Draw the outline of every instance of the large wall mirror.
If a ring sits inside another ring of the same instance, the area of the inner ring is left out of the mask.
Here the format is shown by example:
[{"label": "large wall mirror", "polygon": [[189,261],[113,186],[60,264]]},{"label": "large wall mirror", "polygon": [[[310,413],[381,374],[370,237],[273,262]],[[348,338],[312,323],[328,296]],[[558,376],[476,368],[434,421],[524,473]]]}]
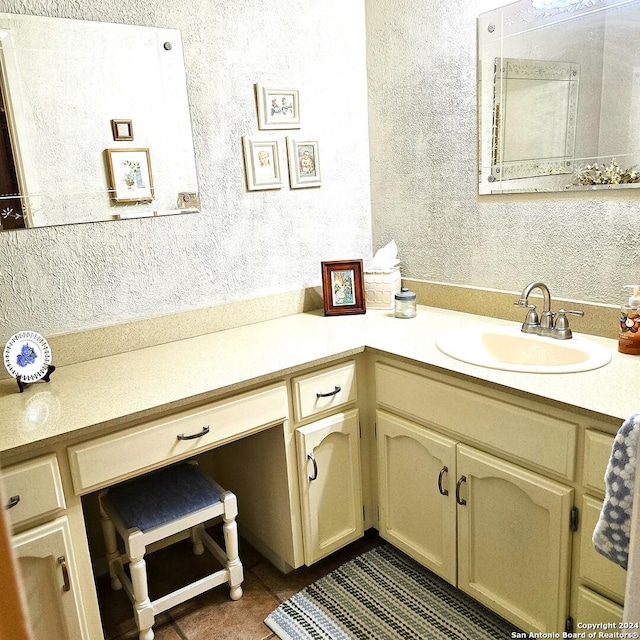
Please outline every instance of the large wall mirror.
[{"label": "large wall mirror", "polygon": [[7,230],[193,212],[200,208],[181,37],[178,30],[0,13],[0,229]]},{"label": "large wall mirror", "polygon": [[640,46],[640,0],[521,0],[478,16],[479,194],[487,194],[640,188]]}]

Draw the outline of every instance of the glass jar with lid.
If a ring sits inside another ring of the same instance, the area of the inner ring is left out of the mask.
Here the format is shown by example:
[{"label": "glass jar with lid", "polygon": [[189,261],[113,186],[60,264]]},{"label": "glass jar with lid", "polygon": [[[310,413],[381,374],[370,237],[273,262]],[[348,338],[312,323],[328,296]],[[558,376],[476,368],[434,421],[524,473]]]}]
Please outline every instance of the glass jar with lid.
[{"label": "glass jar with lid", "polygon": [[416,315],[416,294],[408,289],[403,287],[400,292],[395,294],[395,317],[400,318],[414,318]]}]

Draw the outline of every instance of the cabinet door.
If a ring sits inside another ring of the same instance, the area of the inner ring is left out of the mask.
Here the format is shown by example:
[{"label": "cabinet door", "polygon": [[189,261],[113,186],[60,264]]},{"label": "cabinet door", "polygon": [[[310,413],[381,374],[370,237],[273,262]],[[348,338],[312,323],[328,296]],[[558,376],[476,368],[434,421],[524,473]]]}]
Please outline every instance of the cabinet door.
[{"label": "cabinet door", "polygon": [[456,474],[456,442],[412,423],[382,411],[377,411],[377,422],[379,509],[379,530],[381,536],[425,566],[451,583],[456,585],[456,511],[454,493]]},{"label": "cabinet door", "polygon": [[573,502],[573,490],[565,486],[463,445],[458,445],[458,535],[459,587],[527,632],[563,632],[568,614],[570,543],[570,513]]},{"label": "cabinet door", "polygon": [[363,509],[361,480],[358,414],[357,410],[350,410],[296,429],[296,441],[298,453],[300,491],[302,508],[305,563],[309,565],[363,535]]},{"label": "cabinet door", "polygon": [[77,587],[78,581],[72,549],[70,533],[67,518],[61,517],[56,520],[13,537],[12,544],[17,557],[27,601],[34,640],[48,640],[52,638],[72,640],[88,638],[88,634],[81,600]]}]

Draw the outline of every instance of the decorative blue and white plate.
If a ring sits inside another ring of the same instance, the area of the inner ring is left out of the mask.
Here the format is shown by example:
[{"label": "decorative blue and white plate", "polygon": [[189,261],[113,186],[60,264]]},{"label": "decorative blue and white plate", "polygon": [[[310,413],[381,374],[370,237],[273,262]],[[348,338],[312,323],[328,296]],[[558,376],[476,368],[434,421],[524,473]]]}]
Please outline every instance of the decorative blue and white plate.
[{"label": "decorative blue and white plate", "polygon": [[12,377],[19,378],[24,383],[31,383],[37,381],[47,374],[51,359],[51,349],[46,339],[37,332],[26,330],[14,334],[5,345],[4,354],[4,365]]}]

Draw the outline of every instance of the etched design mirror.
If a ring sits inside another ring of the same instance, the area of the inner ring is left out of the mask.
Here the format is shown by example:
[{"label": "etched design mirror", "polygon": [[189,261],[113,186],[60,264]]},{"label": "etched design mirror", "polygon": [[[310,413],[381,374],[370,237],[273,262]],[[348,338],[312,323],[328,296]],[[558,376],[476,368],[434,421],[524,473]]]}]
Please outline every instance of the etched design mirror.
[{"label": "etched design mirror", "polygon": [[198,210],[198,190],[181,39],[179,30],[0,13],[0,91],[2,99],[0,114],[0,229],[5,230],[193,212]]},{"label": "etched design mirror", "polygon": [[640,50],[635,44],[640,36],[640,0],[522,0],[478,16],[479,194],[488,194],[634,188],[640,186],[640,109]]}]

